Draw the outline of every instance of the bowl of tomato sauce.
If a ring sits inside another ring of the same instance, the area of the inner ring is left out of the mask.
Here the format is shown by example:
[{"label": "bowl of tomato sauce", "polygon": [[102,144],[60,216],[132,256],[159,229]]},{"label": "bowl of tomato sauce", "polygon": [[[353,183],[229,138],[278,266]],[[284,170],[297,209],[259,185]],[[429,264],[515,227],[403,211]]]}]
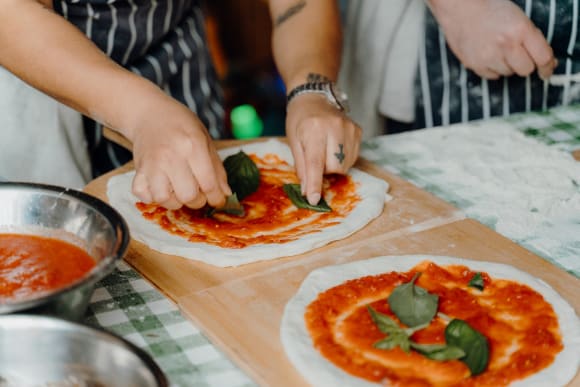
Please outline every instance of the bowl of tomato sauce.
[{"label": "bowl of tomato sauce", "polygon": [[84,316],[96,283],[110,273],[126,251],[130,238],[127,224],[119,213],[106,203],[95,197],[79,191],[56,186],[30,183],[0,182],[0,314],[27,313],[50,315],[70,320],[79,320]]}]

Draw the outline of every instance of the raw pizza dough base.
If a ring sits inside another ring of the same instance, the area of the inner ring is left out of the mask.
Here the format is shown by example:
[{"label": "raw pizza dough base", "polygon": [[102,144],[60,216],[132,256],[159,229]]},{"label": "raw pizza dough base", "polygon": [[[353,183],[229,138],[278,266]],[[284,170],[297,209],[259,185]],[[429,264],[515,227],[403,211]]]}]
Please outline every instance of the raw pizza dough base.
[{"label": "raw pizza dough base", "polygon": [[509,265],[451,257],[422,255],[410,255],[408,256],[384,256],[350,263],[319,268],[309,273],[297,292],[286,305],[282,319],[280,335],[285,352],[292,363],[305,379],[314,386],[338,386],[375,387],[380,385],[351,375],[334,365],[314,348],[305,324],[304,316],[307,306],[316,299],[319,293],[352,279],[394,271],[407,271],[423,261],[429,260],[439,265],[465,265],[473,271],[486,272],[494,278],[510,279],[527,285],[542,295],[547,302],[551,304],[558,317],[564,348],[556,357],[552,365],[523,380],[512,383],[510,387],[527,387],[564,386],[576,375],[580,361],[580,322],[573,308],[551,287],[545,282]]},{"label": "raw pizza dough base", "polygon": [[[146,220],[135,206],[138,200],[131,192],[131,184],[135,173],[134,171],[114,176],[108,181],[107,192],[109,203],[121,213],[128,223],[133,238],[160,252],[203,262],[212,265],[222,267],[237,266],[254,262],[301,254],[348,236],[357,231],[382,213],[385,202],[389,197],[387,193],[389,186],[387,182],[353,168],[348,172],[352,179],[359,183],[357,194],[362,198],[353,211],[337,225],[327,227],[318,232],[308,234],[297,240],[279,244],[258,244],[239,249],[224,248],[205,243],[192,243],[181,237],[169,233],[153,222]],[[290,148],[285,144],[277,140],[268,141],[223,149],[218,152],[223,159],[242,150],[248,154],[255,154],[262,157],[268,154],[274,154],[293,165],[293,158]]]}]

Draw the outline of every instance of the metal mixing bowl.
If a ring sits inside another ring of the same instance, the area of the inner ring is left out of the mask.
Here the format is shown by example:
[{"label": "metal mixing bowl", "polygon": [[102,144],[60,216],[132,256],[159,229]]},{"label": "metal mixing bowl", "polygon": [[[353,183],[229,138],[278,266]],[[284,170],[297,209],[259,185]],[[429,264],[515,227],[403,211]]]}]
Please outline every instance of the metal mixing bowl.
[{"label": "metal mixing bowl", "polygon": [[21,314],[0,316],[0,387],[7,387],[167,387],[169,382],[159,368],[147,353],[125,340],[113,334],[73,322],[51,317]]},{"label": "metal mixing bowl", "polygon": [[18,312],[36,313],[52,315],[78,321],[85,313],[96,282],[103,278],[113,270],[116,261],[123,257],[129,242],[129,233],[127,225],[124,220],[114,209],[104,202],[90,195],[66,188],[32,183],[2,183],[0,185],[0,232],[25,233],[57,238],[73,243],[84,249],[96,262],[96,266],[82,278],[68,286],[38,297],[18,302],[0,302],[0,315]]}]

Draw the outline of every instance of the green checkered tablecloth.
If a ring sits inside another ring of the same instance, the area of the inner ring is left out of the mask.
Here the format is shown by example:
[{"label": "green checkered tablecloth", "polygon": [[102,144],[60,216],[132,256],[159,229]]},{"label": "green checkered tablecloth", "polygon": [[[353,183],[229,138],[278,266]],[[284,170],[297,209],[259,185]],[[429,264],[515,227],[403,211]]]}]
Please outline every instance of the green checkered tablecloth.
[{"label": "green checkered tablecloth", "polygon": [[230,386],[234,387],[253,386],[253,382],[235,366],[207,340],[195,326],[182,316],[177,307],[124,262],[120,262],[114,272],[99,283],[92,297],[85,323],[106,329],[121,336],[147,351],[154,359],[167,376],[172,386],[200,386]]},{"label": "green checkered tablecloth", "polygon": [[463,210],[466,214],[579,278],[580,276],[580,163],[572,158],[571,152],[580,148],[580,106],[569,106],[542,113],[528,113],[441,128],[428,129],[372,139],[363,144],[361,155]]},{"label": "green checkered tablecloth", "polygon": [[[113,273],[98,284],[90,304],[86,323],[104,328],[129,340],[150,353],[168,377],[173,386],[218,386],[222,387],[253,386],[253,382],[212,345],[196,327],[181,315],[176,306],[122,261]],[[442,156],[435,154],[432,167],[423,160],[422,168],[418,167],[417,160],[421,159],[422,150],[418,147],[415,153],[409,144],[421,136],[421,132],[381,137],[364,142],[361,155],[374,161],[424,189],[430,191],[465,211],[467,215],[481,221],[501,233],[498,220],[485,214],[485,210],[473,204],[477,201],[477,187],[473,187],[444,184],[447,171],[437,167],[437,162],[446,163]],[[515,132],[519,132],[544,144],[550,149],[558,149],[559,153],[580,149],[580,107],[571,106],[552,110],[546,113],[532,113],[512,116],[498,121],[510,124]],[[580,263],[576,262],[580,254],[580,233],[572,235],[564,233],[558,233],[557,238],[546,239],[536,235],[517,235],[508,237],[574,274],[580,277]],[[571,167],[567,173],[572,182],[565,187],[567,196],[561,200],[580,200],[580,175],[574,177],[578,167]],[[575,232],[580,225],[580,213],[571,215],[571,233]],[[431,129],[425,133],[449,130],[449,135],[455,135],[454,128]],[[541,222],[548,232],[553,225],[548,217]],[[484,137],[478,146],[481,152],[486,153]],[[406,148],[397,148],[402,144],[406,144]]]}]

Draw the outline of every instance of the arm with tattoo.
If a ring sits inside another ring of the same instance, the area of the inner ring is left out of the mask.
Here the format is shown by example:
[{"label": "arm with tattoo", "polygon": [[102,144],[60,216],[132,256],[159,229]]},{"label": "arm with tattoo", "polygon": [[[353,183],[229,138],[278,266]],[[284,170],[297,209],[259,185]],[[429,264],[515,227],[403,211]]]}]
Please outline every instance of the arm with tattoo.
[{"label": "arm with tattoo", "polygon": [[[274,26],[272,39],[274,59],[288,91],[307,82],[324,82],[336,80],[339,68],[342,40],[339,10],[336,0],[270,0],[270,11]],[[307,197],[310,204],[317,204],[322,194],[323,174],[334,173],[345,174],[358,158],[361,135],[361,129],[347,116],[343,110],[331,104],[324,94],[317,93],[295,93],[292,102],[287,105],[286,132],[293,154],[297,174],[300,180],[302,192]]]},{"label": "arm with tattoo", "polygon": [[336,80],[339,67],[342,40],[339,11],[335,0],[270,0],[270,11],[274,26],[272,41],[274,58],[279,71],[286,84],[288,91],[311,78]]}]

